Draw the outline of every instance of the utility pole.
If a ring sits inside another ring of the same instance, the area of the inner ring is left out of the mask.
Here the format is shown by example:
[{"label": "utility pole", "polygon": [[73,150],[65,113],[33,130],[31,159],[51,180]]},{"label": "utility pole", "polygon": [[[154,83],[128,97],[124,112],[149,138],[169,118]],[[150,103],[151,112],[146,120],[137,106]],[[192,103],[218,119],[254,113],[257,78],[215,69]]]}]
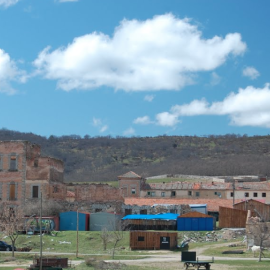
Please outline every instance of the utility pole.
[{"label": "utility pole", "polygon": [[42,243],[43,245],[42,240],[42,192],[41,190],[40,197],[40,268],[38,269],[42,270]]},{"label": "utility pole", "polygon": [[232,184],[233,188],[233,207],[235,203],[235,179],[233,179],[233,186]]},{"label": "utility pole", "polygon": [[78,236],[79,226],[79,216],[78,207],[77,210],[77,243],[76,256],[78,259],[78,253],[79,247],[78,249],[79,240],[79,236],[78,238],[79,234]]}]

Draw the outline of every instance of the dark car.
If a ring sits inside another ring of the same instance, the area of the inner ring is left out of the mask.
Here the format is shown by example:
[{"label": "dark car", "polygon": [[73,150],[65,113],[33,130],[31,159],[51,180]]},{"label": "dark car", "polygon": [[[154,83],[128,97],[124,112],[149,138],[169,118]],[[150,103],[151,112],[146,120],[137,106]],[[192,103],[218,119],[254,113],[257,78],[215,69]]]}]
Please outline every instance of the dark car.
[{"label": "dark car", "polygon": [[[10,245],[3,241],[0,241],[0,251],[12,251],[12,245]],[[16,247],[14,247],[14,251],[16,251]]]}]

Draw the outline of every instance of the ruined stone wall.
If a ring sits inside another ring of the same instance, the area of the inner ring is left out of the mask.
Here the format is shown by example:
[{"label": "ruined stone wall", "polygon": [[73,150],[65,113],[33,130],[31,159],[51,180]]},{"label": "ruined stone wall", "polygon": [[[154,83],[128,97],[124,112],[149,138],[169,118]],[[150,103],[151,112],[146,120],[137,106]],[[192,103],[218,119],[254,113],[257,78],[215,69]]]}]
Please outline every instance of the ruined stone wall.
[{"label": "ruined stone wall", "polygon": [[64,184],[56,182],[50,182],[49,189],[49,197],[50,199],[59,200],[66,200],[67,192],[67,186]]},{"label": "ruined stone wall", "polygon": [[108,202],[121,201],[123,202],[124,200],[119,189],[106,184],[90,184],[86,185],[77,185],[73,187],[74,189],[75,197],[75,201],[82,201],[101,202]]},{"label": "ruined stone wall", "polygon": [[59,160],[53,158],[47,157],[38,157],[40,158],[36,158],[28,160],[27,161],[27,169],[26,178],[29,180],[39,180],[56,181],[63,182],[63,177],[64,169],[63,162]]},{"label": "ruined stone wall", "polygon": [[136,205],[127,205],[123,204],[122,207],[122,213],[135,214],[146,214],[151,215],[149,214],[169,213],[173,213],[181,215],[187,213],[191,212],[192,210],[189,205],[170,205],[166,206],[160,205],[155,206],[155,207],[147,205],[140,206]]}]

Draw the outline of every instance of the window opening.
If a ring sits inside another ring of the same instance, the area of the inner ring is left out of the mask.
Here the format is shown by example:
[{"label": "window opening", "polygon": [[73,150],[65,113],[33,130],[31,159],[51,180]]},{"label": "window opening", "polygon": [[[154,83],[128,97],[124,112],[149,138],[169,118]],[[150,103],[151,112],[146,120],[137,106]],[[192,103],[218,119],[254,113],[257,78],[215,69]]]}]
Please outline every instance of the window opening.
[{"label": "window opening", "polygon": [[39,186],[33,186],[32,189],[32,198],[39,198]]},{"label": "window opening", "polygon": [[13,171],[17,170],[17,160],[16,156],[11,156],[10,159],[10,170]]},{"label": "window opening", "polygon": [[15,183],[11,183],[9,187],[9,200],[13,201],[16,200],[15,191]]}]

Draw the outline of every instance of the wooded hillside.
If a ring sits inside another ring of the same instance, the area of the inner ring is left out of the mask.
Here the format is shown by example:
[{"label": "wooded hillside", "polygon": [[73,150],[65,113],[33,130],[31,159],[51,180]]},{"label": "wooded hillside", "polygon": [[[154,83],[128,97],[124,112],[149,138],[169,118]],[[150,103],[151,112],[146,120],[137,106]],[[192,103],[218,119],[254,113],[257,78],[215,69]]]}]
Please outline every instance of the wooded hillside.
[{"label": "wooded hillside", "polygon": [[46,155],[58,158],[64,161],[65,165],[65,182],[97,182],[117,180],[117,176],[125,173],[131,170],[145,177],[163,174],[180,174],[203,175],[215,176],[216,175],[270,175],[270,136],[258,136],[250,137],[231,134],[220,136],[199,137],[195,136],[174,136],[140,137],[127,138],[123,137],[91,137],[87,135],[83,138],[77,135],[63,136],[59,137],[51,136],[48,138],[29,133],[23,133],[4,129],[0,129],[0,140],[26,140],[41,145],[42,149],[42,155]]}]

